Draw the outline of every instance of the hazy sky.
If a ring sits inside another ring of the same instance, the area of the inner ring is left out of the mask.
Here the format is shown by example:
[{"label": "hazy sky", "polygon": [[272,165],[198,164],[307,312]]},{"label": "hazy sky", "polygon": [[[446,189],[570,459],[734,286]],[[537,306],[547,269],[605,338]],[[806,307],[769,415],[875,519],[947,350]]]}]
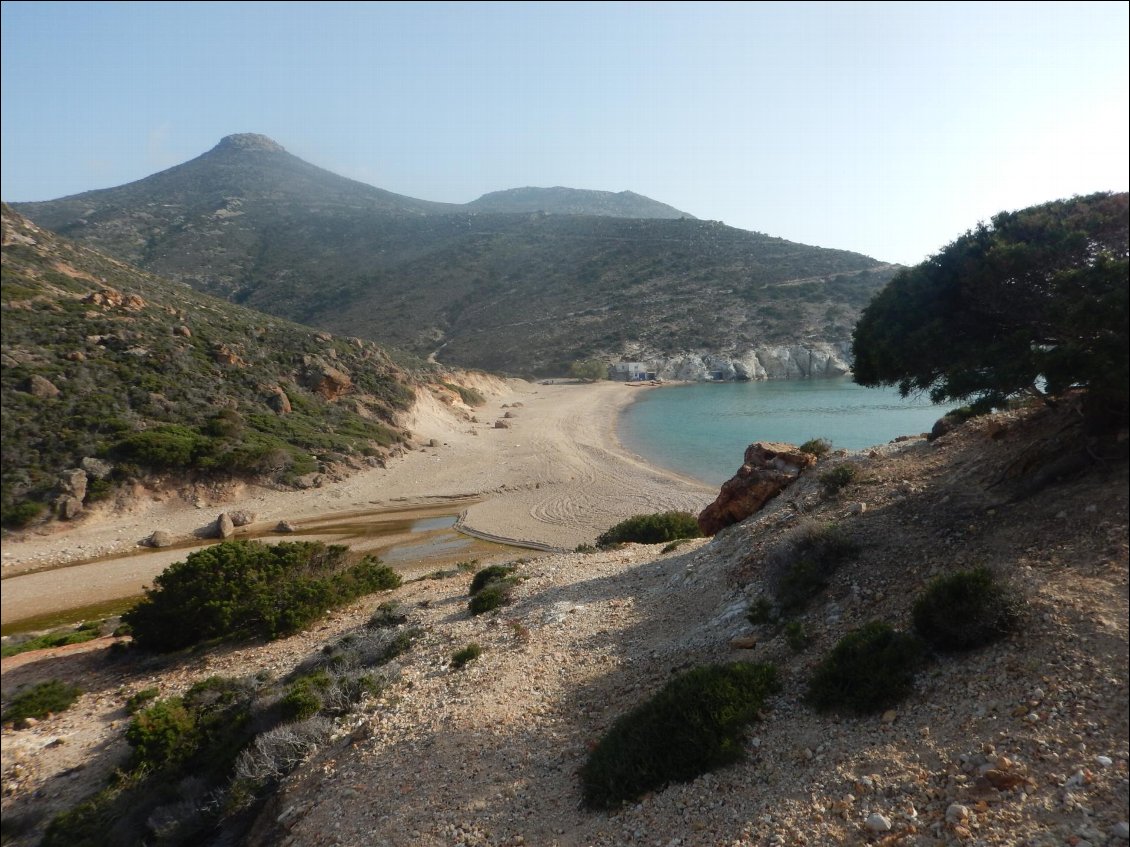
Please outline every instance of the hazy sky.
[{"label": "hazy sky", "polygon": [[1128,3],[565,3],[114,3],[3,2],[0,195],[6,201],[42,200],[128,182],[202,154],[226,134],[259,131],[316,165],[398,193],[431,200],[467,202],[488,191],[530,185],[637,191],[697,216],[810,244],[855,250],[889,261],[916,263],[994,212],[1093,191],[1129,188]]}]

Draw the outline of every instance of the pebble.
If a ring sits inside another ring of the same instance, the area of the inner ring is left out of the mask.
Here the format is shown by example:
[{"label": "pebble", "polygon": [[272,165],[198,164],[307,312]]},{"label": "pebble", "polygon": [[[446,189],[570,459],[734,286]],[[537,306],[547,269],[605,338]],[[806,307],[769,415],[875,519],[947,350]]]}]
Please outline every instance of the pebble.
[{"label": "pebble", "polygon": [[1116,824],[1111,830],[1111,836],[1125,841],[1130,839],[1130,823],[1123,821]]},{"label": "pebble", "polygon": [[970,810],[966,806],[957,803],[953,803],[948,806],[945,815],[945,819],[948,824],[959,824],[965,822],[970,816]]},{"label": "pebble", "polygon": [[892,826],[890,820],[880,813],[873,813],[866,818],[865,828],[870,831],[876,833],[887,832],[891,830]]}]

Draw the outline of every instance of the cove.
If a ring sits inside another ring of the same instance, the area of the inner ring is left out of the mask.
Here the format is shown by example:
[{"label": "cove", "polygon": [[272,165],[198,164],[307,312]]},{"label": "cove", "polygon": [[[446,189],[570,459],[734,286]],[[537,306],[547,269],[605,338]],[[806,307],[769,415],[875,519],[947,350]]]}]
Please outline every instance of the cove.
[{"label": "cove", "polygon": [[933,405],[926,397],[901,398],[895,388],[864,388],[845,377],[824,380],[700,383],[641,390],[639,398],[624,411],[618,423],[618,435],[624,446],[656,465],[712,485],[719,485],[739,469],[746,446],[756,441],[778,441],[799,445],[812,438],[827,438],[835,448],[856,451],[887,442],[899,436],[926,433],[952,406]]}]

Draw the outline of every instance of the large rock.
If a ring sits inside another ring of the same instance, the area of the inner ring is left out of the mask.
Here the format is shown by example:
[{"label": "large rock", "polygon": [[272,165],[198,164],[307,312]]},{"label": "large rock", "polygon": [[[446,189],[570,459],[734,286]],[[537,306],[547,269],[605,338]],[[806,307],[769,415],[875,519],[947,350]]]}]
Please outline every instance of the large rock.
[{"label": "large rock", "polygon": [[60,476],[58,485],[61,493],[72,497],[81,502],[85,497],[88,485],[88,479],[86,471],[82,469],[74,468],[63,471]]},{"label": "large rock", "polygon": [[81,466],[88,476],[99,480],[103,480],[110,476],[113,471],[113,467],[109,462],[93,457],[86,457],[81,460]]},{"label": "large rock", "polygon": [[306,356],[304,360],[304,369],[301,382],[309,389],[328,401],[333,401],[353,390],[353,385],[350,375],[341,370],[329,365],[316,357]]},{"label": "large rock", "polygon": [[226,539],[231,537],[234,533],[234,524],[231,517],[226,512],[221,514],[216,518],[215,531],[215,537]]},{"label": "large rock", "polygon": [[703,534],[713,535],[725,527],[743,520],[756,512],[795,480],[803,470],[815,464],[816,458],[790,444],[765,442],[758,442],[747,447],[742,466],[734,477],[724,483],[716,500],[699,515],[698,522]]},{"label": "large rock", "polygon": [[34,396],[47,399],[56,397],[60,394],[60,390],[49,380],[37,374],[30,376],[25,385],[25,390]]},{"label": "large rock", "polygon": [[174,537],[170,532],[163,530],[154,530],[142,543],[149,547],[160,548],[171,546],[174,542]]},{"label": "large rock", "polygon": [[268,393],[266,402],[271,409],[280,415],[291,413],[292,407],[289,398],[285,391],[279,386],[271,386],[266,389]]},{"label": "large rock", "polygon": [[247,510],[235,510],[228,513],[232,522],[235,527],[241,527],[249,525],[255,521],[257,516],[254,512]]}]

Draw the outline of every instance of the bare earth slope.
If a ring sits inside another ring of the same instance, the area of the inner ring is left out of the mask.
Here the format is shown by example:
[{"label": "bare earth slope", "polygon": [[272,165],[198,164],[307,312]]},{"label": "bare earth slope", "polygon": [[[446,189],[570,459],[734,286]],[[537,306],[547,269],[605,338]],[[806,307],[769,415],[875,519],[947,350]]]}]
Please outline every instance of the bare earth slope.
[{"label": "bare earth slope", "polygon": [[[673,845],[849,844],[1124,845],[1128,796],[1127,664],[1127,467],[1124,454],[1071,470],[1061,459],[1077,447],[1063,417],[1027,411],[977,420],[930,444],[919,439],[821,463],[849,461],[858,466],[857,481],[837,497],[827,498],[814,478],[803,478],[761,514],[709,541],[690,542],[671,553],[636,545],[601,553],[546,555],[522,566],[515,602],[495,615],[468,617],[465,578],[409,583],[396,593],[426,635],[403,660],[403,676],[392,690],[343,722],[339,738],[290,776],[253,830],[250,843],[301,845]],[[750,735],[747,762],[656,793],[612,815],[582,810],[576,770],[615,718],[656,691],[675,672],[698,664],[733,659],[769,660],[779,664],[785,685]],[[876,617],[904,627],[914,598],[933,576],[983,564],[1014,583],[1027,600],[1023,629],[1002,643],[932,665],[909,699],[888,715],[857,719],[821,717],[800,703],[810,669],[845,632]],[[372,600],[337,615],[319,630],[276,644],[198,657],[159,677],[114,678],[88,654],[67,659],[77,671],[103,680],[100,694],[85,696],[72,713],[4,737],[5,749],[35,749],[91,720],[120,720],[120,705],[135,688],[156,683],[168,695],[209,674],[278,673],[369,616]],[[837,521],[864,547],[861,560],[843,567],[801,620],[815,643],[797,654],[769,629],[751,630],[744,611],[764,590],[764,558],[783,532],[802,520]],[[76,791],[71,780],[41,773],[5,799],[5,817],[35,787],[45,802]],[[473,640],[484,646],[483,655],[459,672],[450,666],[451,653]],[[42,661],[5,673],[4,688],[50,674]],[[103,727],[107,751],[88,770],[97,774],[122,746],[119,728]],[[881,813],[891,829],[872,833],[864,822]],[[752,650],[730,645],[735,636],[753,636]]]}]

